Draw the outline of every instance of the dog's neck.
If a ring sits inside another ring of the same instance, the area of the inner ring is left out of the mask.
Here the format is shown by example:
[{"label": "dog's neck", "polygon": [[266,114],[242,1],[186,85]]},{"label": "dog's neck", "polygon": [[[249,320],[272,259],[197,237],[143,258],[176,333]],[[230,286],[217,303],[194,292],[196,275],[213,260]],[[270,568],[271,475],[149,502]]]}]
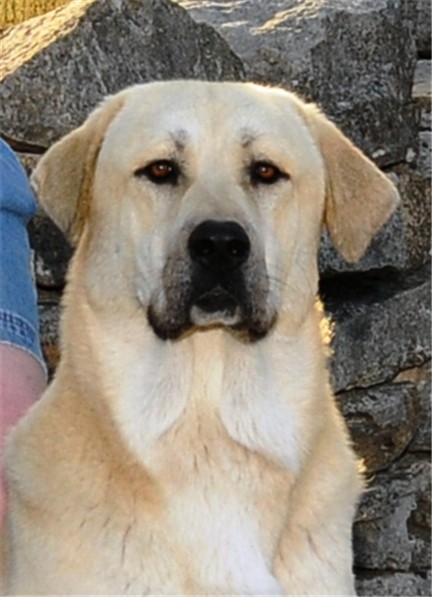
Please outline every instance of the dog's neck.
[{"label": "dog's neck", "polygon": [[[83,301],[72,312],[66,311],[63,327],[65,362],[61,364],[71,370],[79,386],[82,374],[91,400],[102,401],[108,408],[126,443],[137,458],[148,466],[148,455],[166,433],[185,424],[190,428],[204,424],[221,428],[228,437],[252,452],[256,452],[294,471],[300,466],[301,454],[296,453],[296,446],[307,444],[307,437],[312,431],[304,423],[314,416],[318,404],[324,409],[323,395],[329,390],[322,383],[325,358],[319,333],[320,315],[315,307],[295,333],[285,331],[291,327],[281,320],[267,337],[255,343],[244,344],[223,329],[195,331],[183,339],[173,342],[160,340],[149,327],[144,314],[138,311],[121,319],[104,312],[97,312]],[[78,320],[82,322],[82,345],[79,350],[68,350],[68,327]],[[94,379],[94,387],[89,391],[89,379]],[[302,442],[297,441],[301,433]]]}]

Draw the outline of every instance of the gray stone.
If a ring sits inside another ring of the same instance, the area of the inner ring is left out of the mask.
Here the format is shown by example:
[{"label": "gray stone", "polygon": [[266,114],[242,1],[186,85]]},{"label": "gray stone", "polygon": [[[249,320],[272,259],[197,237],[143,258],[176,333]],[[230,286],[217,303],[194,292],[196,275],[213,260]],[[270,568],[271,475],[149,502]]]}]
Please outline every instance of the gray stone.
[{"label": "gray stone", "polygon": [[410,443],[409,450],[413,452],[430,452],[431,448],[431,362],[429,361],[421,367],[405,370],[398,374],[394,381],[397,383],[406,382],[413,384],[415,386],[416,400],[416,408],[420,411],[419,421],[413,441]]},{"label": "gray stone", "polygon": [[422,413],[421,404],[415,383],[406,382],[379,385],[369,388],[352,390],[338,395],[338,402],[347,423],[356,453],[362,460],[369,474],[387,468],[402,454],[412,442],[417,430]]},{"label": "gray stone", "polygon": [[365,274],[345,274],[322,280],[321,291],[327,311],[335,323],[335,336],[332,344],[333,356],[331,363],[332,381],[336,390],[348,389],[358,386],[366,387],[390,380],[401,370],[421,365],[430,358],[431,351],[430,342],[430,271],[428,264],[418,270],[404,274],[392,272],[384,272]]},{"label": "gray stone", "polygon": [[[392,247],[395,256],[393,260],[389,259],[387,264],[381,264],[399,269],[416,268],[425,263],[430,257],[431,229],[430,225],[431,219],[431,182],[420,169],[411,169],[407,166],[401,165],[393,170],[401,197],[401,205],[394,219],[400,217],[400,224],[394,231],[397,241],[397,245]],[[391,230],[392,223],[390,221],[387,230]],[[382,242],[381,247],[387,246]],[[390,248],[386,253],[389,254]]]},{"label": "gray stone", "polygon": [[73,251],[62,232],[57,227],[40,209],[35,217],[31,220],[28,227],[31,246],[34,252],[34,268],[37,285],[41,288],[48,289],[56,289],[61,290],[65,284],[65,278],[69,261],[72,255]]},{"label": "gray stone", "polygon": [[59,362],[60,354],[59,327],[61,314],[60,297],[58,294],[52,292],[48,293],[39,291],[39,323],[42,349],[44,358],[47,365],[50,376],[52,376]]},{"label": "gray stone", "polygon": [[234,0],[227,2],[192,0],[178,0],[198,22],[210,24],[226,39],[233,50],[243,61],[247,77],[252,80],[286,86],[319,103],[355,142],[382,165],[398,163],[404,160],[408,149],[415,148],[415,116],[411,99],[412,78],[416,60],[415,37],[416,5],[412,0],[324,0],[318,3],[298,0]]},{"label": "gray stone", "polygon": [[422,130],[431,130],[431,88],[432,84],[431,75],[432,60],[419,60],[416,65],[414,76],[414,80],[412,94],[414,100],[419,107],[421,112],[420,125]]},{"label": "gray stone", "polygon": [[387,572],[374,575],[369,575],[365,578],[361,576],[356,579],[356,589],[359,596],[377,597],[382,596],[387,597],[391,596],[400,597],[430,597],[432,593],[430,574],[423,575],[412,573],[390,573]]},{"label": "gray stone", "polygon": [[[210,26],[195,23],[184,9],[166,0],[98,0],[85,11],[71,15],[69,7],[16,26],[2,39],[2,53],[16,57],[12,63],[16,69],[7,76],[0,87],[0,99],[2,128],[8,135],[47,146],[82,122],[103,97],[130,85],[151,80],[183,78],[220,79],[238,79],[242,77],[242,65],[223,39]],[[25,62],[28,57],[22,46],[30,44],[33,49],[46,42],[47,36],[52,43]]]},{"label": "gray stone", "polygon": [[420,143],[419,152],[417,164],[419,170],[423,175],[425,177],[431,178],[431,170],[432,166],[431,162],[432,158],[432,135],[430,131],[422,131],[419,133]]},{"label": "gray stone", "polygon": [[416,40],[418,55],[424,58],[431,58],[431,4],[430,0],[417,0],[417,21]]},{"label": "gray stone", "polygon": [[413,571],[426,573],[430,568],[430,530],[431,526],[430,511],[431,468],[430,462],[418,460],[413,456],[409,455],[396,463],[387,471],[375,475],[363,497],[359,506],[354,527],[354,547],[356,567],[365,570],[373,570],[406,572]]},{"label": "gray stone", "polygon": [[394,268],[400,270],[417,268],[430,259],[431,225],[431,188],[430,179],[418,170],[414,170],[405,164],[394,168],[389,176],[398,188],[401,198],[401,204],[385,226],[376,236],[363,257],[358,263],[350,264],[343,259],[333,246],[328,234],[324,232],[322,239],[319,257],[319,264],[320,272],[323,277],[345,272],[355,272],[368,271],[383,268]]}]

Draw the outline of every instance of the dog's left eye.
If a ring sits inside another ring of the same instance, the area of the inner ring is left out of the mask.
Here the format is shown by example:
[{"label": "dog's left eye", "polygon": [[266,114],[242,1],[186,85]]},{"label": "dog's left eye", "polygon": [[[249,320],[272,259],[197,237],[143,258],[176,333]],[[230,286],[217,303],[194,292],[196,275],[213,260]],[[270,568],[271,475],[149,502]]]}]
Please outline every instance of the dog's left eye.
[{"label": "dog's left eye", "polygon": [[155,184],[170,184],[174,185],[177,184],[180,173],[178,166],[175,162],[168,160],[158,160],[147,165],[146,167],[137,169],[134,174],[139,177],[144,176],[146,177]]},{"label": "dog's left eye", "polygon": [[251,164],[250,172],[251,180],[253,184],[273,184],[282,178],[288,178],[288,176],[284,173],[276,166],[270,163],[262,161],[258,161]]}]

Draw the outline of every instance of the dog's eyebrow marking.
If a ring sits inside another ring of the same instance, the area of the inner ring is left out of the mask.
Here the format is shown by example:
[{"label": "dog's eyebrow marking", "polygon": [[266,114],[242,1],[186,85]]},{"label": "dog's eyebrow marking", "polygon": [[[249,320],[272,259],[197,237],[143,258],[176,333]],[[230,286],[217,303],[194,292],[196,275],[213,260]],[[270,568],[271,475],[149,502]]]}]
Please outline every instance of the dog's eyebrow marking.
[{"label": "dog's eyebrow marking", "polygon": [[178,129],[177,131],[174,131],[170,133],[170,137],[172,140],[175,146],[176,150],[180,151],[184,151],[185,147],[186,144],[189,138],[189,135],[186,130],[182,129]]},{"label": "dog's eyebrow marking", "polygon": [[254,131],[250,129],[243,129],[241,132],[241,144],[243,148],[246,148],[250,146],[257,139],[259,135]]}]

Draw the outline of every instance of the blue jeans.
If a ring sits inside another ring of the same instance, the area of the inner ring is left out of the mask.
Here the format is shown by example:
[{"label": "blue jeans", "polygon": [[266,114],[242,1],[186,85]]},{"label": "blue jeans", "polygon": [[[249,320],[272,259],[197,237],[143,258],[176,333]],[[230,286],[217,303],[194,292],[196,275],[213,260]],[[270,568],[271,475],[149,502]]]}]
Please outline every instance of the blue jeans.
[{"label": "blue jeans", "polygon": [[40,345],[36,290],[32,274],[31,253],[26,227],[29,220],[36,210],[36,201],[24,169],[8,145],[0,139],[0,343],[13,345],[33,355],[46,371]]}]

